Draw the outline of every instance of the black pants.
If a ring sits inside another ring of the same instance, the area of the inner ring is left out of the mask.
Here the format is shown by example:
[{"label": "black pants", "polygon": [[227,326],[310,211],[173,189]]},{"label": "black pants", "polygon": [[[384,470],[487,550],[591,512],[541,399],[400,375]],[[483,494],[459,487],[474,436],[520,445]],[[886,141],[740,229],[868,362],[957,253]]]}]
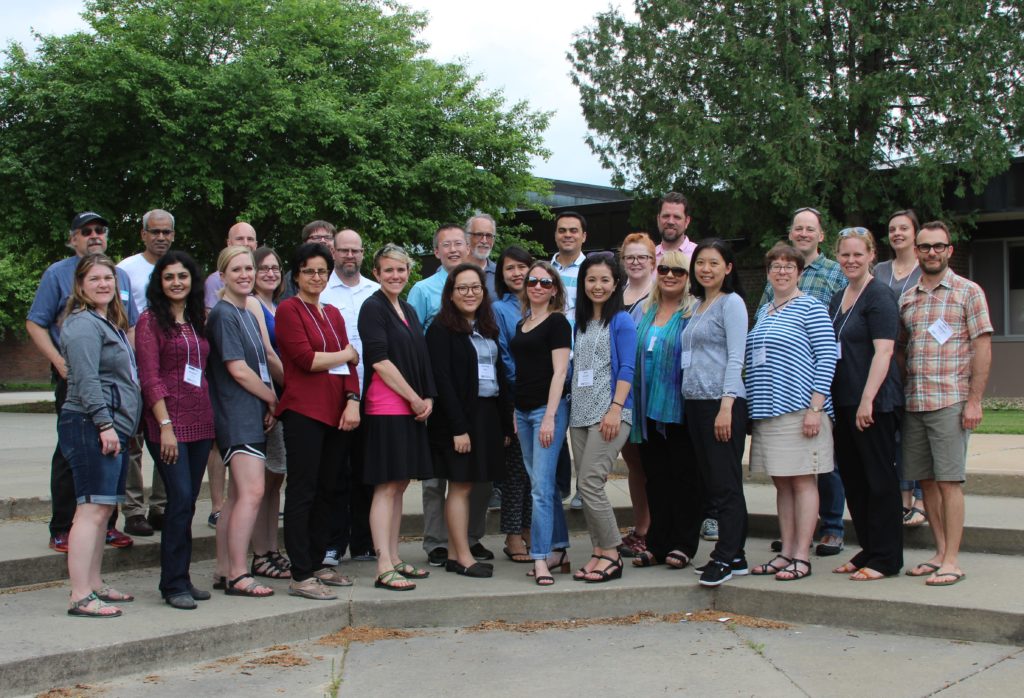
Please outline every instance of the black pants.
[{"label": "black pants", "polygon": [[647,439],[639,445],[641,461],[647,479],[646,486],[651,522],[647,537],[647,548],[658,561],[663,561],[667,553],[678,549],[692,559],[697,551],[704,507],[701,482],[691,440],[686,427],[679,424],[663,424],[664,434],[658,432],[659,427],[653,420],[647,420]]},{"label": "black pants", "polygon": [[898,474],[894,465],[896,444],[895,435],[897,421],[894,413],[874,412],[874,424],[863,432],[856,428],[856,407],[837,407],[834,433],[836,457],[854,527],[862,550],[851,561],[859,567],[868,567],[886,575],[897,574],[903,565],[903,545],[902,504]]},{"label": "black pants", "polygon": [[287,461],[287,472],[284,517],[284,542],[292,564],[292,579],[300,582],[310,578],[315,571],[323,567],[322,560],[330,538],[332,498],[340,482],[348,483],[348,459],[351,437],[350,433],[287,409],[282,415]]},{"label": "black pants", "polygon": [[331,529],[328,546],[337,550],[340,557],[345,554],[347,548],[353,557],[374,550],[369,523],[369,516],[373,493],[373,486],[362,483],[364,444],[364,432],[361,427],[350,432],[351,436],[348,460],[348,480],[339,477],[331,497]]},{"label": "black pants", "polygon": [[722,400],[685,400],[685,418],[706,495],[706,509],[716,512],[719,526],[719,538],[711,557],[726,564],[745,556],[744,548],[747,535],[748,519],[742,480],[742,456],[744,448],[747,414],[746,401],[739,397],[732,405],[732,436],[728,442],[720,442],[715,438],[714,425]]}]

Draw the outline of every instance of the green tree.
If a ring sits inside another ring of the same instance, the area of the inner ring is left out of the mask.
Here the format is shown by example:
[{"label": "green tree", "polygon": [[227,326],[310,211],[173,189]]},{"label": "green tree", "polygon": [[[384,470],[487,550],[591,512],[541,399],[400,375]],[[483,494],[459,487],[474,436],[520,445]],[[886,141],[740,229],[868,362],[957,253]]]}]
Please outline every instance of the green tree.
[{"label": "green tree", "polygon": [[370,248],[384,240],[423,245],[441,221],[462,220],[476,208],[507,217],[526,203],[526,192],[545,188],[529,171],[531,156],[546,155],[541,137],[549,118],[522,102],[506,105],[501,93],[485,91],[463,65],[441,64],[424,58],[425,45],[417,39],[426,17],[384,0],[90,0],[84,15],[92,30],[65,36],[41,36],[35,57],[12,43],[0,74],[0,219],[7,231],[21,234],[14,247],[43,247],[50,259],[62,257],[68,222],[76,210],[95,209],[112,219],[111,253],[118,255],[137,251],[140,214],[156,206],[176,214],[179,247],[190,249],[208,264],[233,221],[246,219],[256,227],[261,240],[289,255],[305,222],[321,217],[363,232]]},{"label": "green tree", "polygon": [[1021,91],[1024,24],[1021,0],[927,0],[923,1],[743,0],[736,2],[697,0],[637,0],[635,22],[613,9],[597,16],[594,25],[580,32],[569,55],[584,112],[592,132],[589,145],[612,172],[614,185],[632,185],[641,197],[674,188],[694,193],[719,234],[746,234],[755,238],[767,227],[779,229],[792,208],[815,204],[839,223],[874,224],[895,207],[915,206],[927,214],[941,214],[944,192],[980,191],[988,180],[1008,167],[1010,155],[1020,146],[1024,98]]}]

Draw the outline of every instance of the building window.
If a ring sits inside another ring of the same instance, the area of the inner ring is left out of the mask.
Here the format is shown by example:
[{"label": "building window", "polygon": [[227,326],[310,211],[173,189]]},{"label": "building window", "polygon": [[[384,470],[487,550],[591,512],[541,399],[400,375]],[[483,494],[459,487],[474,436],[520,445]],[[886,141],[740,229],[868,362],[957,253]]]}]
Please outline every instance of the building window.
[{"label": "building window", "polygon": [[1024,242],[1017,240],[993,240],[977,241],[971,244],[971,278],[978,283],[986,293],[995,336],[1024,339]]}]

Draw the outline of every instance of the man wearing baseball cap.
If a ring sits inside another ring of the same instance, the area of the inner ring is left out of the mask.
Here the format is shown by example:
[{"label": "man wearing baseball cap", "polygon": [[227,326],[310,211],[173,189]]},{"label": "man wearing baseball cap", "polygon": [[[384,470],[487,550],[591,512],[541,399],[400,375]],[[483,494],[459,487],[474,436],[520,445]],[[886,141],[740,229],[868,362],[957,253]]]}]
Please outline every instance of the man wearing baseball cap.
[{"label": "man wearing baseball cap", "polygon": [[[56,408],[58,415],[66,397],[67,387],[67,368],[58,348],[59,344],[60,323],[69,297],[73,291],[75,271],[80,258],[88,254],[106,252],[109,230],[107,220],[95,212],[87,211],[76,215],[71,223],[67,245],[74,251],[74,255],[51,265],[44,273],[26,320],[26,330],[37,349],[50,361],[55,387]],[[58,445],[51,460],[51,495],[50,548],[66,554],[68,535],[76,509],[76,494],[71,470]],[[138,314],[128,275],[118,268],[117,273],[118,289],[132,328],[137,320]],[[116,509],[108,526],[106,542],[114,547],[129,547],[134,541],[114,528],[117,514]]]}]

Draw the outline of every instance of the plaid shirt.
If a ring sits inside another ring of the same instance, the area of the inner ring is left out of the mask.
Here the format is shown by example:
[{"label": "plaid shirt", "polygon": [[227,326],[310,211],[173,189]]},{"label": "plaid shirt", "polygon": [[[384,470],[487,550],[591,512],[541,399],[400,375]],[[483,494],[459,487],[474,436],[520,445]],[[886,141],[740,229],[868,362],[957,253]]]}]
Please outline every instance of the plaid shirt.
[{"label": "plaid shirt", "polygon": [[[798,280],[798,288],[806,294],[812,296],[828,306],[834,294],[847,286],[848,282],[838,263],[829,259],[824,254],[820,254],[811,264],[805,266]],[[760,307],[774,299],[774,291],[770,284],[766,282],[765,289],[759,303]]]},{"label": "plaid shirt", "polygon": [[[970,341],[981,335],[993,332],[984,292],[977,284],[956,274],[950,268],[936,288],[929,292],[919,284],[900,298],[900,311],[902,326],[900,345],[906,356],[907,377],[905,383],[906,409],[913,412],[934,411],[966,400],[968,396],[972,355]],[[940,318],[946,322],[952,331],[950,338],[941,346],[928,330]]]}]

